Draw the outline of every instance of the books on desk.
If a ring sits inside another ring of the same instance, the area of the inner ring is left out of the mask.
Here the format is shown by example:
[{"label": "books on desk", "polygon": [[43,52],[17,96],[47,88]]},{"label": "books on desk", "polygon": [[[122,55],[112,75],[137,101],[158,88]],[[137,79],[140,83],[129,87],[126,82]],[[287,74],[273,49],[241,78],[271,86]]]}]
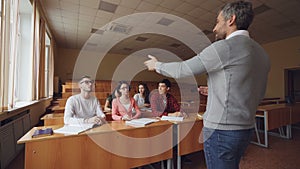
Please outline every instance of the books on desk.
[{"label": "books on desk", "polygon": [[44,129],[39,129],[35,130],[32,136],[32,138],[36,138],[46,136],[52,135],[53,133],[53,132],[52,128],[46,128]]},{"label": "books on desk", "polygon": [[179,121],[183,121],[184,117],[180,117],[170,116],[163,116],[162,115],[161,120],[174,121],[178,122]]},{"label": "books on desk", "polygon": [[61,128],[54,130],[54,133],[64,134],[71,135],[75,135],[85,131],[92,128],[99,126],[100,125],[94,124],[72,124],[70,125],[65,125]]},{"label": "books on desk", "polygon": [[134,119],[130,121],[126,121],[125,124],[128,125],[135,127],[143,127],[147,125],[147,124],[151,124],[151,123],[159,121],[158,119],[148,118],[140,118],[138,119]]}]

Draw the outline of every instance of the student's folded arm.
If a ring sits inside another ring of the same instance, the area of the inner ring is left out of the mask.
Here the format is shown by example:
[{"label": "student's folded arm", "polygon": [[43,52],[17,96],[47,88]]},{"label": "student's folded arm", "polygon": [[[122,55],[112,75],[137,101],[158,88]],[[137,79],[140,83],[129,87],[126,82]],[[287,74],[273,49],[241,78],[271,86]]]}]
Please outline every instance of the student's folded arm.
[{"label": "student's folded arm", "polygon": [[100,104],[98,104],[97,107],[96,115],[99,117],[104,118],[106,117],[101,108]]},{"label": "student's folded arm", "polygon": [[169,113],[167,112],[163,112],[158,116],[160,117],[164,116],[168,116]]},{"label": "student's folded arm", "polygon": [[64,123],[66,124],[70,124],[68,125],[73,124],[81,124],[89,122],[86,120],[88,119],[73,117],[75,116],[71,114],[73,113],[66,113],[70,111],[65,111],[64,116]]},{"label": "student's folded arm", "polygon": [[122,118],[122,116],[120,116],[117,114],[118,110],[117,106],[118,107],[116,100],[114,99],[112,102],[112,119],[115,120],[121,120]]},{"label": "student's folded arm", "polygon": [[66,103],[64,114],[64,123],[67,124],[79,124],[84,122],[84,119],[82,118],[76,118],[74,117],[76,113],[74,105],[75,104],[72,99],[73,98],[69,98]]},{"label": "student's folded arm", "polygon": [[174,110],[178,112],[180,111],[180,105],[175,97],[173,95],[173,97],[175,101],[175,103],[173,105]]},{"label": "student's folded arm", "polygon": [[134,115],[133,119],[139,118],[141,116],[141,112],[139,108],[134,99],[133,100],[133,106],[136,112],[135,117]]},{"label": "student's folded arm", "polygon": [[106,99],[104,107],[104,111],[111,111],[111,108],[109,108],[109,101],[110,100]]},{"label": "student's folded arm", "polygon": [[159,112],[157,109],[157,108],[156,104],[151,104],[151,108],[153,116],[155,117],[159,117],[160,116],[162,112]]}]

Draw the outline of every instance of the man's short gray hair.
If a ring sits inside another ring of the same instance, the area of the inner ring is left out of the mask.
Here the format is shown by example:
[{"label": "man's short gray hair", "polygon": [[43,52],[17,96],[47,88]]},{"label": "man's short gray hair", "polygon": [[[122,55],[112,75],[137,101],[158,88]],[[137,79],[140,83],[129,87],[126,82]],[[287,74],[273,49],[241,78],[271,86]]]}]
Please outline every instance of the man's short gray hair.
[{"label": "man's short gray hair", "polygon": [[249,26],[250,26],[252,22],[254,17],[254,13],[252,8],[252,4],[251,2],[241,1],[237,1],[235,2],[227,3],[221,10],[222,13],[226,21],[229,20],[234,14],[236,17],[236,21],[237,29],[240,30],[247,30]]}]

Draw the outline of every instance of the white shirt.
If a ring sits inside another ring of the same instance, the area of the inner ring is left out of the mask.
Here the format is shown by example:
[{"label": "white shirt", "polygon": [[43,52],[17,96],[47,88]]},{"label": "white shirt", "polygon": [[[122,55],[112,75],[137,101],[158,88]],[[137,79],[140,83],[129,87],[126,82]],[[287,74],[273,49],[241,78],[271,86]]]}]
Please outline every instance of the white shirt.
[{"label": "white shirt", "polygon": [[145,104],[145,100],[142,96],[141,98],[139,93],[138,93],[136,94],[135,94],[133,98],[134,98],[139,107],[141,107]]},{"label": "white shirt", "polygon": [[88,99],[83,98],[80,94],[79,94],[69,97],[66,103],[64,115],[64,123],[67,124],[80,124],[84,123],[84,119],[90,118],[95,116],[96,115],[103,118],[105,117],[105,114],[102,112],[101,107],[97,98],[93,96],[92,96]]},{"label": "white shirt", "polygon": [[226,37],[226,39],[228,39],[238,35],[243,35],[249,37],[250,37],[249,34],[250,33],[246,30],[239,30],[235,31]]}]

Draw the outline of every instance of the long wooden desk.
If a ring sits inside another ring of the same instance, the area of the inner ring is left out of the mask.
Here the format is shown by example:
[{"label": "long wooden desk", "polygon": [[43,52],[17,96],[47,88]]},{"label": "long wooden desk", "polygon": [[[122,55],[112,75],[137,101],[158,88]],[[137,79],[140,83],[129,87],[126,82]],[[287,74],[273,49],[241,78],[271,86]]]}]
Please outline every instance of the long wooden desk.
[{"label": "long wooden desk", "polygon": [[44,120],[44,126],[57,125],[63,125],[64,123],[64,113],[50,113],[52,114],[47,114],[42,117],[41,120]]},{"label": "long wooden desk", "polygon": [[64,113],[65,109],[65,107],[55,106],[51,109],[53,112],[54,113]]},{"label": "long wooden desk", "polygon": [[300,102],[296,103],[292,106],[291,115],[291,124],[299,123],[300,121]]},{"label": "long wooden desk", "polygon": [[[140,166],[172,158],[172,150],[173,124],[166,121],[162,121],[145,126],[147,127],[137,128],[126,126],[122,121],[113,121],[98,127],[90,130],[78,135],[72,135],[54,134],[50,136],[35,138],[31,138],[32,134],[38,128],[33,128],[18,141],[18,144],[25,143],[25,169],[41,168],[46,169],[58,168],[87,169],[111,168],[126,169]],[[54,129],[62,127],[62,125],[58,125],[56,126],[50,126]]]},{"label": "long wooden desk", "polygon": [[[267,105],[259,106],[258,109],[256,116],[258,118],[263,118],[264,124],[264,143],[261,143],[259,135],[257,132],[257,128],[256,130],[258,142],[253,142],[253,143],[264,147],[268,147],[268,131],[279,128],[280,135],[278,136],[285,138],[291,138],[291,106],[284,104],[270,104],[272,105]],[[280,127],[284,127],[282,126],[286,126],[286,133],[284,133],[283,129]]]},{"label": "long wooden desk", "polygon": [[[48,114],[45,115],[40,119],[44,121],[44,126],[55,125],[60,125],[64,124],[64,113],[52,113]],[[109,112],[105,112],[106,117],[106,121],[113,121],[112,116],[113,115]]]},{"label": "long wooden desk", "polygon": [[198,151],[203,150],[203,143],[198,139],[200,139],[200,135],[202,131],[203,125],[203,121],[199,119],[190,119],[186,120],[182,121],[184,122],[177,123],[178,140],[177,140],[179,144],[178,145],[178,152],[180,156],[192,153]]},{"label": "long wooden desk", "polygon": [[203,150],[203,141],[201,135],[202,130],[203,126],[203,122],[202,118],[200,118],[195,114],[190,114],[190,116],[186,119],[184,119],[184,121],[176,123],[174,126],[174,130],[177,131],[177,136],[174,140],[177,145],[177,169],[181,169],[181,156],[184,155]]}]

